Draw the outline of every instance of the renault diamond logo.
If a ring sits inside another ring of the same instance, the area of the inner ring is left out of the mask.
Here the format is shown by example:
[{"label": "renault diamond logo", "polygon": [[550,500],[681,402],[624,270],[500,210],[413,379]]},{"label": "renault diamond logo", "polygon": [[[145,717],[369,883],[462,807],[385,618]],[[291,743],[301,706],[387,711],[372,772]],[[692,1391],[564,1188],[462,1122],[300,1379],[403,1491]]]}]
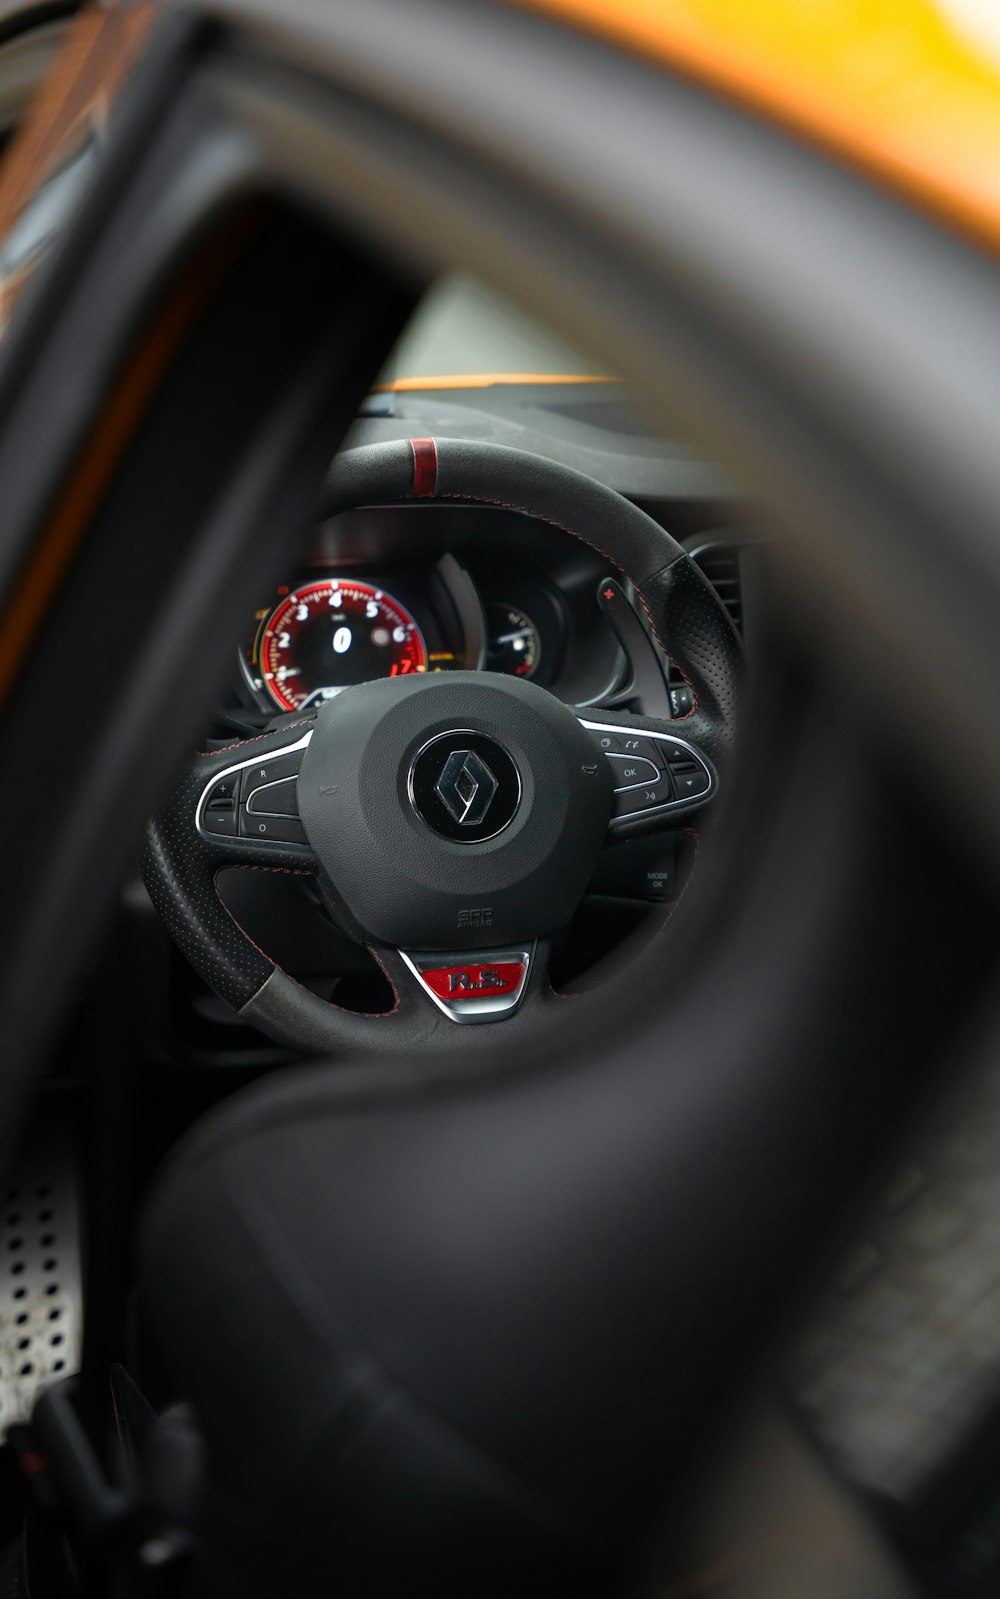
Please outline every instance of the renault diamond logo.
[{"label": "renault diamond logo", "polygon": [[431,738],[414,756],[406,779],[409,801],[420,820],[441,837],[461,845],[474,846],[499,836],[511,824],[521,805],[522,791],[520,772],[510,753],[492,736],[469,728],[456,728]]},{"label": "renault diamond logo", "polygon": [[448,757],[435,784],[435,792],[455,822],[464,827],[478,826],[485,818],[496,794],[498,786],[497,780],[483,759],[476,752],[466,749],[456,749]]}]

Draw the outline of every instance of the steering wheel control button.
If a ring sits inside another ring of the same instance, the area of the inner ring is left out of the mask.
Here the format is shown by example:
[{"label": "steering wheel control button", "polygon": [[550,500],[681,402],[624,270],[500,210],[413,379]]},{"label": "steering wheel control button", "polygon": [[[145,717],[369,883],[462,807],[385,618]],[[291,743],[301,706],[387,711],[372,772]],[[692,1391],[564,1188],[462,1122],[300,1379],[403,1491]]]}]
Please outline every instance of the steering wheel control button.
[{"label": "steering wheel control button", "polygon": [[606,756],[633,756],[651,760],[656,760],[657,748],[653,741],[641,735],[622,732],[611,732],[596,728],[590,730],[595,744]]},{"label": "steering wheel control button", "polygon": [[234,795],[235,785],[232,780],[222,780],[214,785],[207,796],[204,808],[203,825],[208,832],[221,836],[236,836],[238,828],[236,801]]},{"label": "steering wheel control button", "polygon": [[623,753],[621,736],[613,733],[595,730],[592,735],[599,749],[608,754]]},{"label": "steering wheel control button", "polygon": [[297,790],[297,779],[294,775],[263,785],[250,792],[246,801],[246,809],[251,815],[256,814],[283,817],[298,817]]},{"label": "steering wheel control button", "polygon": [[298,750],[292,753],[279,752],[271,758],[266,758],[243,769],[242,774],[241,791],[244,801],[248,800],[249,796],[259,789],[284,779],[297,777],[304,751]]},{"label": "steering wheel control button", "polygon": [[311,728],[295,745],[275,751],[273,755],[241,762],[211,780],[200,797],[196,810],[196,827],[206,837],[240,838],[245,842],[307,844],[308,840],[298,814],[297,793],[297,776],[303,756],[312,736]]},{"label": "steering wheel control button", "polygon": [[660,768],[652,761],[644,757],[621,754],[608,754],[607,758],[611,765],[616,794],[641,785],[648,786],[657,782],[660,776]]},{"label": "steering wheel control button", "polygon": [[628,734],[622,734],[618,739],[620,751],[623,755],[642,758],[655,761],[659,750],[653,740],[638,735]]},{"label": "steering wheel control button", "polygon": [[407,791],[414,810],[424,823],[440,836],[462,844],[480,843],[497,836],[511,823],[520,805],[522,790],[520,774],[510,754],[493,737],[468,729],[459,729],[439,735],[424,745],[412,761],[407,778]]},{"label": "steering wheel control button", "polygon": [[237,776],[229,776],[216,782],[212,787],[205,802],[212,807],[234,802],[237,794],[239,784]]},{"label": "steering wheel control button", "polygon": [[288,817],[252,814],[244,807],[240,810],[239,823],[240,835],[246,839],[257,839],[263,842],[285,842],[306,844],[307,840],[304,829],[298,817]]},{"label": "steering wheel control button", "polygon": [[480,952],[471,959],[468,951],[451,955],[400,953],[404,962],[435,1005],[451,1020],[462,1023],[479,1023],[495,1021],[510,1016],[520,1005],[525,993],[535,948],[534,943],[522,948]]},{"label": "steering wheel control button", "polygon": [[237,780],[231,777],[219,780],[211,787],[205,799],[203,822],[205,830],[218,836],[236,836],[238,829],[236,793],[238,785]]},{"label": "steering wheel control button", "polygon": [[693,765],[689,767],[672,767],[672,775],[675,791],[679,799],[688,799],[698,797],[708,792],[711,785],[710,775],[703,767]]},{"label": "steering wheel control button", "polygon": [[203,825],[206,832],[219,836],[232,837],[237,835],[237,817],[235,808],[231,806],[228,810],[216,809],[207,810],[203,819]]},{"label": "steering wheel control button", "polygon": [[658,808],[671,802],[674,796],[669,777],[663,776],[657,783],[632,788],[615,794],[615,817],[621,817],[636,815],[644,811]]},{"label": "steering wheel control button", "polygon": [[603,752],[613,773],[614,799],[613,829],[616,822],[624,823],[647,812],[671,810],[688,811],[693,805],[711,797],[715,790],[716,778],[708,762],[698,749],[684,739],[669,733],[649,730],[633,732],[621,727],[580,718],[581,724]]}]

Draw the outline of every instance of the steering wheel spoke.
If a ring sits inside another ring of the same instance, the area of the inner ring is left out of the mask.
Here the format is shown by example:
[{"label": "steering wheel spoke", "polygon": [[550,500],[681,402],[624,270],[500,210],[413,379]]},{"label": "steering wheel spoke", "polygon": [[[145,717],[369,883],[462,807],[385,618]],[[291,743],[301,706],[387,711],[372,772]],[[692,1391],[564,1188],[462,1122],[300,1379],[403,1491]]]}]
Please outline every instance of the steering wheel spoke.
[{"label": "steering wheel spoke", "polygon": [[684,731],[684,722],[675,723],[600,710],[577,718],[593,739],[597,759],[603,757],[613,775],[614,803],[608,834],[613,837],[670,828],[710,802],[718,790],[718,777],[713,761]]},{"label": "steering wheel spoke", "polygon": [[194,804],[193,827],[202,844],[212,849],[220,865],[265,863],[287,862],[290,869],[307,869],[316,863],[299,814],[297,783],[301,762],[312,736],[312,723],[289,730],[277,729],[262,739],[254,738],[226,750],[202,755],[191,775],[194,783],[202,782]]},{"label": "steering wheel spoke", "polygon": [[[286,778],[308,744],[311,722],[301,721],[225,748],[203,752],[194,759],[149,826],[140,862],[149,895],[178,945],[214,989],[238,1011],[276,971],[272,961],[252,943],[227,910],[217,890],[217,877],[228,867],[251,867],[268,871],[311,874],[318,868],[315,855],[298,830],[297,814],[279,815],[288,808]],[[260,797],[271,792],[279,801],[259,810]],[[285,784],[268,792],[268,782]]]}]

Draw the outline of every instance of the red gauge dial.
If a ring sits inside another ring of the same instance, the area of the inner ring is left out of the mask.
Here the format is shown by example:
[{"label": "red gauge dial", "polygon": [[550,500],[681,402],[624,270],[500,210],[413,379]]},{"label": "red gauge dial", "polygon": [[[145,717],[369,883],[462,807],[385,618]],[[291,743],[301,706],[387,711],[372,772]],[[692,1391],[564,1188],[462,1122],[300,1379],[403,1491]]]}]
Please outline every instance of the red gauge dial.
[{"label": "red gauge dial", "polygon": [[321,701],[340,688],[377,678],[427,671],[427,647],[414,619],[398,600],[371,584],[330,579],[299,586],[272,612],[261,633],[258,652],[259,669],[267,691],[283,710],[298,710]]}]

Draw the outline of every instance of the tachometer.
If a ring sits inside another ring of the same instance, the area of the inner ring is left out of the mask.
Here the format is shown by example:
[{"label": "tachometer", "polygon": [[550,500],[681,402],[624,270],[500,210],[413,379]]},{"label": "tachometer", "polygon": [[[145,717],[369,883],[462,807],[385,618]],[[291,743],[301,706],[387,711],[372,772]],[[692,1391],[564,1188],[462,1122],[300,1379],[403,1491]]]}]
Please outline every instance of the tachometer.
[{"label": "tachometer", "polygon": [[345,686],[387,676],[400,676],[428,670],[428,651],[414,617],[394,597],[370,584],[329,579],[299,586],[270,614],[260,636],[257,654],[262,681],[271,696],[283,710],[300,710]]}]

